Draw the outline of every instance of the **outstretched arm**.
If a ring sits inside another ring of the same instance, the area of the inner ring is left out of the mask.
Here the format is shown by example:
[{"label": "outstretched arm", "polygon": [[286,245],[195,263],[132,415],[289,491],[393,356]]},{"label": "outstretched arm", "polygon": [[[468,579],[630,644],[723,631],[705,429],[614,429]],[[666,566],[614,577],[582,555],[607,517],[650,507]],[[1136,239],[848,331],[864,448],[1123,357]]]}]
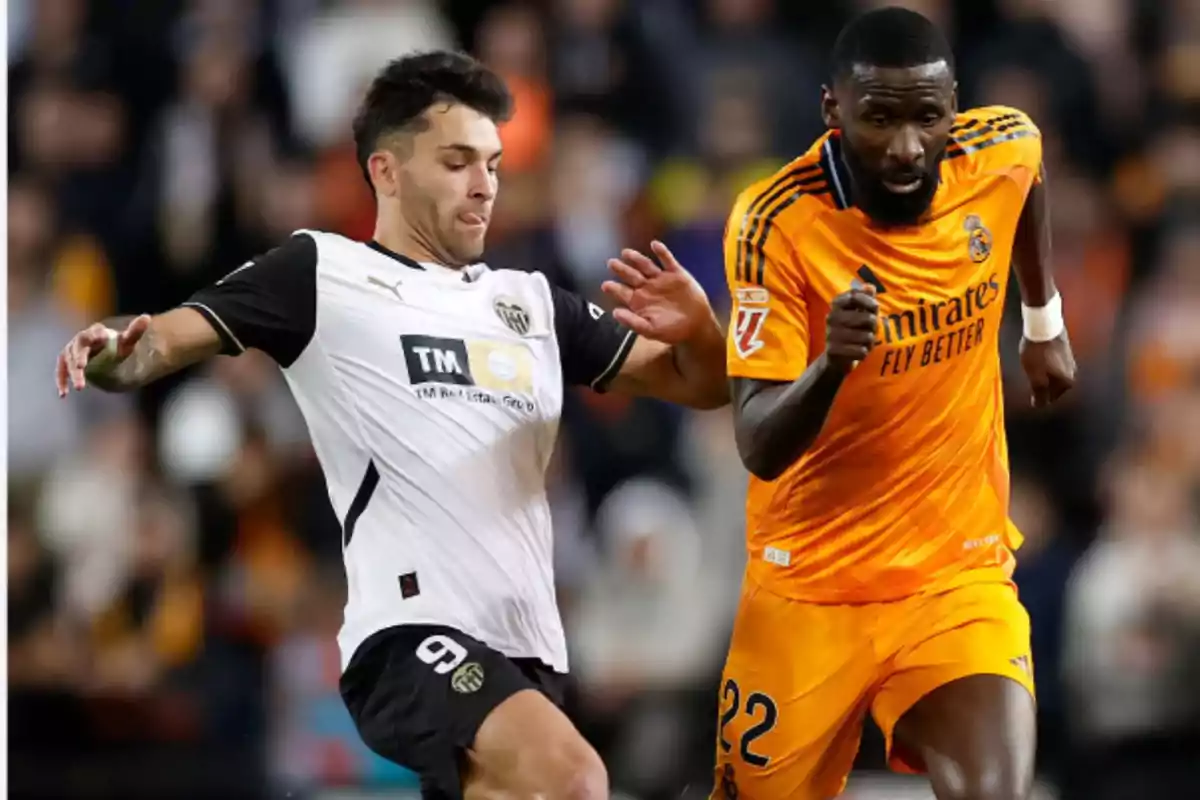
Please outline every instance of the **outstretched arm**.
[{"label": "outstretched arm", "polygon": [[181,306],[160,315],[119,318],[97,323],[75,335],[59,356],[55,379],[61,397],[72,389],[81,390],[89,383],[104,391],[119,392],[135,389],[218,354],[236,355],[248,348],[260,349],[283,367],[290,366],[306,348],[315,331],[317,250],[314,238],[304,233],[295,235],[285,243],[243,265],[214,284],[202,289]]},{"label": "outstretched arm", "polygon": [[651,397],[696,408],[716,408],[728,403],[723,334],[703,290],[660,242],[653,247],[663,264],[661,268],[644,255],[631,250],[624,251],[623,260],[611,259],[610,266],[623,282],[607,281],[602,288],[623,305],[610,313],[572,293],[552,287],[556,329],[564,380],[566,384],[586,385],[599,392],[613,391],[636,396]]},{"label": "outstretched arm", "polygon": [[650,397],[698,409],[719,409],[730,402],[729,388],[724,369],[724,342],[714,318],[715,336],[708,329],[691,340],[672,345],[640,337],[636,341],[627,360],[611,385],[611,390],[631,395]]},{"label": "outstretched arm", "polygon": [[88,383],[106,392],[124,392],[138,388],[218,354],[221,349],[221,338],[200,313],[190,308],[177,308],[158,316],[120,317],[93,325],[76,335],[59,356],[56,377],[60,397],[65,397],[70,389],[82,390]]}]

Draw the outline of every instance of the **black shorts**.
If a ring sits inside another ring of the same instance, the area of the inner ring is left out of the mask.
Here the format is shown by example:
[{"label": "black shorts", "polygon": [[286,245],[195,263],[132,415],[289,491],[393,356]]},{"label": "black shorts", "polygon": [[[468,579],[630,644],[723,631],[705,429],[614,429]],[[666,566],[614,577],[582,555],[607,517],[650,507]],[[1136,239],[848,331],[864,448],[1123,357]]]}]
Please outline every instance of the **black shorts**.
[{"label": "black shorts", "polygon": [[567,676],[554,671],[538,659],[511,659],[454,628],[430,625],[405,625],[386,629],[371,636],[357,649],[340,681],[340,692],[364,742],[377,754],[419,774],[423,799],[458,800],[464,796],[459,770],[480,726],[491,711],[513,694],[526,689],[537,689],[561,708],[566,690]]}]

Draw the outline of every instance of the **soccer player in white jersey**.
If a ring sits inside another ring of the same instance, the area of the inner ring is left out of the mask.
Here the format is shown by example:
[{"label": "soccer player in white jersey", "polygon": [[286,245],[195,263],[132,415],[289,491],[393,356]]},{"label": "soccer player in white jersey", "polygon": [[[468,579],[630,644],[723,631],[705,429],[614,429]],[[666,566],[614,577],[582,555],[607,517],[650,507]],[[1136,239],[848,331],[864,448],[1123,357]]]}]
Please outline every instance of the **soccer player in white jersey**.
[{"label": "soccer player in white jersey", "polygon": [[466,56],[435,52],[395,60],[375,78],[354,124],[358,158],[379,205],[373,241],[361,244],[330,233],[302,231],[166,313],[97,323],[76,335],[59,356],[56,375],[60,397],[90,385],[108,391],[128,391],[216,355],[260,349],[278,362],[305,417],[341,526],[349,594],[340,636],[343,696],[365,742],[378,753],[421,774],[424,797],[608,798],[607,776],[600,760],[559,709],[567,666],[565,642],[553,586],[551,524],[543,477],[559,424],[564,385],[574,383],[710,409],[727,403],[723,335],[702,291],[662,245],[654,245],[661,265],[632,250],[609,262],[618,279],[602,287],[620,306],[611,314],[551,285],[538,273],[488,269],[480,260],[496,193],[501,147],[496,124],[508,117],[511,99],[501,79]]}]

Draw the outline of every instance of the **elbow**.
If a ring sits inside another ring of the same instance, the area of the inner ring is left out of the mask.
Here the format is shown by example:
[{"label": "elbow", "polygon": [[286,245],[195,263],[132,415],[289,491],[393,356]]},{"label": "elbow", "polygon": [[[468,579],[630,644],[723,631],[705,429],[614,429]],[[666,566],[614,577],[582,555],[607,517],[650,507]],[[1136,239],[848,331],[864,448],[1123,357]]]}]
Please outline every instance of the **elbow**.
[{"label": "elbow", "polygon": [[783,474],[786,469],[784,465],[767,461],[762,459],[754,460],[743,458],[743,464],[754,477],[764,482],[772,482],[776,480]]},{"label": "elbow", "polygon": [[738,452],[743,465],[751,475],[765,482],[772,482],[781,476],[787,467],[787,462],[773,453],[769,443],[761,437],[756,429],[748,429],[739,426],[735,433]]}]

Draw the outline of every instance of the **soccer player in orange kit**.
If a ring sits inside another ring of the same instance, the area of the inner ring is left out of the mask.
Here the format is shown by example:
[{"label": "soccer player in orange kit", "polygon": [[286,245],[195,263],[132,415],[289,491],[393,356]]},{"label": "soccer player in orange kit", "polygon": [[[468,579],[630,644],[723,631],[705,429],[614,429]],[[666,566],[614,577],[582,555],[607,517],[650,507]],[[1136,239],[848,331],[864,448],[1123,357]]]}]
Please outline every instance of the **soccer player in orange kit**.
[{"label": "soccer player in orange kit", "polygon": [[1012,262],[1019,282],[1026,328],[1020,355],[1037,406],[1053,402],[1073,385],[1075,368],[1048,262],[1046,205],[1040,133],[1024,112],[996,106],[958,112],[952,52],[942,33],[919,13],[888,7],[859,17],[843,31],[833,49],[833,82],[822,93],[827,132],[800,159],[742,193],[729,220],[724,251],[734,310],[727,341],[738,449],[751,477],[747,505],[748,566],[722,683],[714,796],[750,800],[823,800],[841,793],[856,754],[865,715],[871,712],[885,734],[892,769],[928,773],[938,800],[1027,800],[1033,781],[1035,721],[1029,622],[1010,577],[1021,536],[1008,519],[1008,474],[998,337]]}]

